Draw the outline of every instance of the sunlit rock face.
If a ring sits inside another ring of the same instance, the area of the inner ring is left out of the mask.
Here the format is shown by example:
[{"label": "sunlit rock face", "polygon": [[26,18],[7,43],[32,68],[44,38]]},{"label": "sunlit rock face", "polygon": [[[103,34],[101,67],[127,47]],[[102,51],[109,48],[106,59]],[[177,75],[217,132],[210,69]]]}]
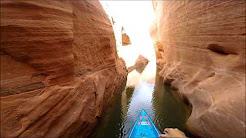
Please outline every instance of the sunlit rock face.
[{"label": "sunlit rock face", "polygon": [[122,45],[124,46],[132,44],[131,43],[130,39],[123,26],[121,30],[122,38]]},{"label": "sunlit rock face", "polygon": [[125,46],[131,44],[130,38],[129,37],[126,33],[122,33],[122,45]]},{"label": "sunlit rock face", "polygon": [[152,37],[155,43],[158,67],[162,69],[159,73],[163,76],[164,82],[168,83],[174,88],[179,89],[180,95],[191,103],[192,107],[192,112],[187,122],[187,127],[193,134],[204,137],[245,137],[245,40],[245,5],[245,1],[154,1],[153,4],[156,16],[156,20],[153,24],[151,32]]},{"label": "sunlit rock face", "polygon": [[98,1],[12,1],[1,1],[1,137],[62,137],[78,135],[86,137],[92,131],[98,118],[111,98],[125,80],[126,72],[125,62],[117,56],[115,44],[115,39],[111,24],[101,5]]},{"label": "sunlit rock face", "polygon": [[142,73],[149,62],[149,60],[145,57],[141,55],[139,55],[135,62],[136,63],[132,66],[128,67],[128,73],[134,70],[134,68],[137,72]]}]

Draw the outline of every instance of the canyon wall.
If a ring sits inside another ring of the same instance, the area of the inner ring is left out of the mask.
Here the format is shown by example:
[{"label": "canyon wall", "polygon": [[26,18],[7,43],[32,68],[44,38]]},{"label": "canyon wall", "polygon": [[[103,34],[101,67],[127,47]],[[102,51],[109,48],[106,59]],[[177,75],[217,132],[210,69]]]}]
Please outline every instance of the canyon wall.
[{"label": "canyon wall", "polygon": [[153,1],[153,5],[156,15],[156,19],[151,28],[151,35],[155,44],[158,67],[162,70],[158,73],[163,76],[164,82],[179,90],[179,94],[183,99],[188,101],[192,106],[192,112],[186,124],[188,129],[192,134],[203,137],[245,137],[245,57],[246,31],[245,29],[246,21],[245,9],[246,5],[246,1],[229,1]]},{"label": "canyon wall", "polygon": [[119,58],[116,52],[115,39],[112,26],[99,1],[1,1],[1,105],[1,137],[62,137],[79,135],[85,137],[91,132],[102,112],[113,95],[124,83],[127,71],[123,60]]}]

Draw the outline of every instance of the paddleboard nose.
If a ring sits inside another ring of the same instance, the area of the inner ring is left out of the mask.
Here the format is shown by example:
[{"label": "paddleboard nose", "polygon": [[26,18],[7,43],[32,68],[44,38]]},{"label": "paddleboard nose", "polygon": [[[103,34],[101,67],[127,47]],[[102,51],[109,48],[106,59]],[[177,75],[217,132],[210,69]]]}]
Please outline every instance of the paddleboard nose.
[{"label": "paddleboard nose", "polygon": [[135,123],[129,136],[130,137],[132,138],[136,137],[140,138],[139,137],[143,138],[144,137],[150,137],[154,138],[155,137],[159,137],[159,132],[156,128],[153,122],[144,109],[142,109],[136,121],[135,122]]}]

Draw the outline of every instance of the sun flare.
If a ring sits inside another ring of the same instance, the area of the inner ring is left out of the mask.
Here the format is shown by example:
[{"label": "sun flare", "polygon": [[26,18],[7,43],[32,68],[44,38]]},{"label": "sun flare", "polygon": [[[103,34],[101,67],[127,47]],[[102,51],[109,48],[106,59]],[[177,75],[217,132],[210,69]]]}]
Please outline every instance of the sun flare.
[{"label": "sun flare", "polygon": [[[118,55],[124,59],[126,63],[127,67],[134,65],[135,61],[139,54],[143,55],[144,56],[150,60],[155,62],[155,54],[152,40],[149,33],[149,29],[155,17],[151,1],[101,1],[101,3],[105,10],[108,15],[113,18],[113,19],[116,23],[113,25],[116,38],[117,44]],[[129,36],[131,40],[132,44],[128,46],[120,46],[121,38],[121,27],[123,26]]]}]

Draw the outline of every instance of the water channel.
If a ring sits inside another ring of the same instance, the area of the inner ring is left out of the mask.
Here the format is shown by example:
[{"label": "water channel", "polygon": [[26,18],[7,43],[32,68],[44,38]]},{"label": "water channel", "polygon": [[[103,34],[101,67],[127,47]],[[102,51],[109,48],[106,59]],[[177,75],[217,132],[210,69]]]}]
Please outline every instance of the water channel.
[{"label": "water channel", "polygon": [[129,73],[126,87],[123,91],[116,94],[109,104],[102,117],[98,125],[94,131],[91,135],[91,137],[128,137],[132,127],[139,113],[143,109],[145,109],[154,122],[157,128],[161,131],[165,128],[177,128],[183,131],[189,136],[185,126],[185,123],[190,114],[190,107],[183,102],[181,100],[178,96],[177,91],[173,90],[168,86],[163,84],[162,78],[157,73],[151,78],[146,79],[146,75],[150,71],[155,71],[156,70],[150,69],[153,63],[149,63],[145,69],[143,73],[136,75],[138,73],[135,71]]}]

